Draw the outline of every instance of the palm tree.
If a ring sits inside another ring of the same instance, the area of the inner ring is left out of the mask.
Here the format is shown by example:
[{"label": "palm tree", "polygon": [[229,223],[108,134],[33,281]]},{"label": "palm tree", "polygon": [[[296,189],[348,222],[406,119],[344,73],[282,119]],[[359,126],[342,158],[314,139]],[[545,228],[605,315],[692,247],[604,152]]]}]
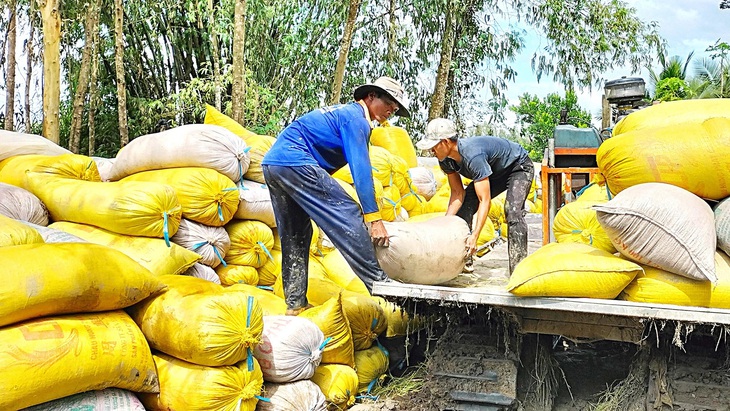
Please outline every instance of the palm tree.
[{"label": "palm tree", "polygon": [[677,55],[670,57],[661,53],[658,57],[662,70],[657,74],[650,66],[649,69],[650,78],[649,83],[654,88],[659,81],[669,78],[679,78],[683,80],[687,80],[687,74],[688,68],[694,54],[694,50],[688,54],[688,56],[682,61],[681,57]]},{"label": "palm tree", "polygon": [[697,98],[726,98],[730,97],[730,68],[711,58],[705,58],[695,63],[694,76],[690,82],[690,88],[694,91]]}]

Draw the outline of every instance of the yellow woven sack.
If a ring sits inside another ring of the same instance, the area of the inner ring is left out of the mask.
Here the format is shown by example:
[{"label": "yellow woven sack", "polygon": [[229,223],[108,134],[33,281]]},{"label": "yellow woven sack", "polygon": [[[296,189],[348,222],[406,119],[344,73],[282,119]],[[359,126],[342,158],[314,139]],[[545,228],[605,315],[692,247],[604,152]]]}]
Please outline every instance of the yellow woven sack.
[{"label": "yellow woven sack", "polygon": [[311,277],[326,279],[327,277],[327,273],[326,269],[323,264],[318,257],[310,255],[308,266],[308,275]]},{"label": "yellow woven sack", "polygon": [[610,138],[599,147],[597,154],[597,163],[612,193],[616,194],[629,187],[643,183],[656,182],[665,183],[680,187],[691,192],[700,197],[715,200],[720,200],[730,195],[730,157],[728,149],[730,145],[730,117],[683,122],[668,126],[643,129],[624,133],[619,136]]},{"label": "yellow woven sack", "polygon": [[637,264],[617,257],[607,252],[584,244],[574,243],[551,243],[542,247],[518,264],[507,285],[507,290],[518,296],[582,297],[612,299],[616,297],[643,269]]},{"label": "yellow woven sack", "polygon": [[274,245],[274,239],[272,230],[265,224],[259,221],[251,220],[233,220],[225,226],[231,240],[231,245],[229,250],[225,257],[226,263],[240,265],[245,265],[257,268],[262,267],[271,256],[271,251]]},{"label": "yellow woven sack", "polygon": [[322,260],[322,262],[326,272],[326,277],[344,289],[360,294],[366,295],[370,295],[370,294],[362,280],[358,277],[349,265],[339,250],[335,249],[326,255]]},{"label": "yellow woven sack", "polygon": [[409,217],[423,214],[428,202],[425,197],[415,193],[415,189],[414,191],[402,195],[401,200],[402,207],[408,212]]},{"label": "yellow woven sack", "polygon": [[91,243],[107,246],[123,253],[134,260],[155,275],[171,275],[183,273],[197,262],[201,260],[201,256],[172,242],[168,246],[163,239],[144,237],[138,237],[114,233],[94,226],[68,222],[60,221],[50,225],[49,227],[69,233]]},{"label": "yellow woven sack", "polygon": [[342,307],[341,295],[331,299],[319,306],[311,308],[303,312],[298,316],[311,320],[322,331],[326,342],[322,355],[321,363],[326,364],[343,364],[354,368],[354,352],[351,329]]},{"label": "yellow woven sack", "polygon": [[405,161],[401,158],[396,156],[392,156],[390,162],[391,160],[392,174],[392,185],[398,187],[400,194],[405,194],[411,191],[411,185],[414,183],[409,173],[409,168]]},{"label": "yellow woven sack", "polygon": [[182,217],[208,226],[219,227],[224,225],[232,219],[239,205],[238,191],[235,183],[227,177],[212,169],[197,167],[181,167],[175,168],[145,171],[122,178],[122,182],[129,181],[150,182],[170,185],[174,190],[182,208]]},{"label": "yellow woven sack", "polygon": [[730,118],[730,99],[692,99],[666,102],[633,112],[617,123],[613,130],[613,135],[617,136],[629,132],[646,129],[692,123],[712,118]]},{"label": "yellow woven sack", "polygon": [[485,221],[481,231],[477,240],[477,247],[484,245],[495,239],[497,235],[496,231],[491,219],[487,218]]},{"label": "yellow woven sack", "polygon": [[21,222],[3,215],[0,215],[0,247],[26,244],[43,243],[45,242],[39,232],[33,228]]},{"label": "yellow woven sack", "polygon": [[230,117],[217,110],[216,108],[210,105],[206,104],[206,112],[204,120],[204,124],[218,125],[227,129],[245,140],[248,137],[256,134],[248,130]]},{"label": "yellow woven sack", "polygon": [[24,155],[11,157],[0,162],[0,182],[3,182],[27,189],[25,178],[26,171],[32,171],[55,175],[68,178],[80,180],[100,182],[101,178],[98,169],[94,160],[86,156],[74,154],[66,154],[57,156],[41,155]]},{"label": "yellow woven sack", "polygon": [[390,152],[394,157],[398,157],[404,160],[408,168],[418,167],[416,151],[414,146],[406,130],[401,127],[390,126],[388,127],[377,127],[372,130],[370,140],[372,145],[384,148]]},{"label": "yellow woven sack", "polygon": [[218,275],[223,286],[227,286],[235,284],[245,284],[255,286],[259,284],[259,276],[258,271],[256,268],[249,266],[245,266],[230,264],[225,265],[221,264],[214,269]]},{"label": "yellow woven sack", "polygon": [[417,319],[411,320],[407,312],[401,307],[380,297],[373,297],[383,310],[387,320],[387,326],[386,337],[403,336],[417,331],[420,324]]},{"label": "yellow woven sack", "polygon": [[[369,155],[374,179],[376,179],[385,187],[386,187],[392,184],[391,172],[392,172],[391,159],[392,155],[384,148],[375,146],[370,146],[369,151]],[[349,166],[350,165],[345,165],[334,173],[332,175],[333,177],[344,181],[350,184],[354,183]]]},{"label": "yellow woven sack", "polygon": [[0,410],[20,409],[91,390],[116,387],[137,392],[159,392],[159,386],[154,362],[145,338],[131,319],[122,310],[104,313],[40,318],[0,329]]},{"label": "yellow woven sack", "polygon": [[151,347],[178,358],[195,364],[213,366],[232,365],[251,356],[252,348],[260,342],[261,334],[263,329],[262,310],[255,298],[202,279],[186,276],[162,276],[161,278],[168,287],[166,291],[127,309],[146,337]]},{"label": "yellow woven sack", "polygon": [[258,402],[257,396],[261,394],[263,385],[263,376],[258,363],[252,356],[250,364],[245,361],[231,366],[209,367],[192,364],[164,354],[154,354],[154,361],[158,371],[160,383],[160,394],[140,394],[140,398],[146,410],[209,410],[232,411],[254,411]]},{"label": "yellow woven sack", "polygon": [[250,149],[249,154],[251,160],[250,165],[244,176],[245,179],[255,181],[263,184],[266,183],[263,173],[261,163],[265,155],[272,147],[276,140],[274,137],[262,135],[253,135],[245,138],[247,145],[252,148]]},{"label": "yellow woven sack", "polygon": [[358,386],[358,378],[357,374],[353,368],[345,365],[335,364],[322,364],[316,368],[315,373],[310,380],[319,386],[328,402],[334,405],[338,409],[343,410],[348,408],[354,404]]},{"label": "yellow woven sack", "polygon": [[613,254],[617,252],[611,241],[603,228],[597,220],[596,211],[592,209],[592,206],[600,202],[582,201],[568,203],[559,210],[554,219],[552,228],[555,238],[558,243],[578,243],[587,244]]},{"label": "yellow woven sack", "polygon": [[[358,350],[370,348],[377,337],[387,330],[387,319],[382,309],[372,297],[345,290],[327,278],[319,278],[310,274],[308,279],[307,298],[310,304],[321,305],[342,293],[342,306],[351,327],[354,349]],[[278,280],[274,287],[274,293],[280,297],[284,298],[281,280]]]},{"label": "yellow woven sack", "polygon": [[642,265],[644,272],[639,274],[623,291],[619,298],[624,300],[648,303],[670,304],[674,305],[719,308],[730,308],[730,258],[724,252],[717,250],[715,256],[717,283],[713,286],[712,282],[695,280],[646,265]]},{"label": "yellow woven sack", "polygon": [[388,221],[395,221],[396,217],[400,214],[402,207],[400,193],[397,186],[392,186],[384,187],[384,193],[379,202],[382,219]]},{"label": "yellow woven sack", "polygon": [[74,180],[41,173],[27,172],[29,190],[45,204],[53,221],[68,221],[97,226],[116,233],[137,236],[165,238],[172,237],[177,231],[181,217],[181,207],[173,189],[167,185],[143,182],[95,182]]},{"label": "yellow woven sack", "polygon": [[281,250],[273,249],[270,251],[271,257],[267,259],[266,263],[258,269],[258,281],[257,285],[264,286],[270,286],[274,284],[281,275],[282,258],[282,254]]},{"label": "yellow woven sack", "polygon": [[491,219],[495,228],[499,226],[506,221],[506,217],[504,207],[506,195],[501,194],[491,199],[490,203],[490,207],[488,215],[489,219]]},{"label": "yellow woven sack", "polygon": [[231,290],[239,291],[247,295],[251,295],[255,297],[262,309],[264,316],[279,315],[285,315],[287,308],[284,299],[279,297],[272,292],[258,287],[244,284],[235,284],[228,287]]},{"label": "yellow woven sack", "polygon": [[605,183],[600,183],[592,182],[578,193],[578,197],[576,198],[576,202],[583,202],[581,201],[600,203],[609,201],[612,197],[612,195],[609,190]]},{"label": "yellow woven sack", "polygon": [[146,269],[122,253],[104,246],[82,243],[43,243],[8,247],[0,247],[0,276],[3,280],[0,284],[0,326],[42,316],[72,313],[106,311],[124,308],[144,299],[163,288],[163,284]]},{"label": "yellow woven sack", "polygon": [[372,388],[380,379],[384,377],[388,370],[389,364],[389,354],[385,348],[380,345],[376,345],[366,350],[362,350],[355,352],[355,368],[359,383],[357,389],[358,393],[370,392]]},{"label": "yellow woven sack", "polygon": [[449,183],[443,185],[438,189],[436,193],[427,203],[425,208],[424,213],[441,213],[442,215],[447,211],[450,197],[451,193]]}]

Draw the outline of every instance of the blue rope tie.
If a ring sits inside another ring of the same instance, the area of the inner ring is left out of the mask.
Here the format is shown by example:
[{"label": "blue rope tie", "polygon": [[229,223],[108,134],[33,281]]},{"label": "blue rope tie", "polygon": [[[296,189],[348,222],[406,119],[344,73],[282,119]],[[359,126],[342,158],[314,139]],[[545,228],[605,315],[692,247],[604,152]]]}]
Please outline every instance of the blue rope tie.
[{"label": "blue rope tie", "polygon": [[590,187],[594,185],[596,183],[590,183],[582,188],[576,193],[576,197],[580,197],[584,192],[586,190]]},{"label": "blue rope tie", "polygon": [[168,216],[167,212],[163,212],[163,234],[165,242],[168,248],[172,247],[171,246],[169,238]]},{"label": "blue rope tie", "polygon": [[264,290],[270,291],[274,291],[273,286],[264,286],[260,285],[262,286],[257,286],[257,288]]},{"label": "blue rope tie", "polygon": [[223,266],[223,267],[227,267],[227,264],[224,259],[217,247],[213,246],[213,250],[217,257],[220,261]]},{"label": "blue rope tie", "polygon": [[389,358],[389,351],[380,343],[378,339],[376,339],[377,347],[383,352],[385,356]]},{"label": "blue rope tie", "polygon": [[271,400],[270,399],[262,396],[257,395],[253,396],[260,401],[269,402],[270,404]]},{"label": "blue rope tie", "polygon": [[318,349],[321,351],[324,350],[325,346],[329,343],[330,340],[332,340],[332,337],[327,337],[319,347]]},{"label": "blue rope tie", "polygon": [[219,219],[220,221],[224,221],[224,219],[222,211],[222,207],[220,203],[218,205],[218,213]]},{"label": "blue rope tie", "polygon": [[371,325],[371,331],[374,331],[378,323],[378,319],[377,318],[373,318]]},{"label": "blue rope tie", "polygon": [[[252,296],[248,296],[247,313],[246,324],[246,328],[249,329],[250,327],[252,307],[253,307],[254,297]],[[248,371],[251,372],[254,370],[254,358],[250,347],[247,347],[247,359]]]},{"label": "blue rope tie", "polygon": [[[271,261],[274,261],[274,257],[273,256],[265,245],[262,241],[257,241],[257,244],[262,248],[264,252],[268,257]],[[258,264],[261,264],[260,257],[257,253],[257,260]]]}]

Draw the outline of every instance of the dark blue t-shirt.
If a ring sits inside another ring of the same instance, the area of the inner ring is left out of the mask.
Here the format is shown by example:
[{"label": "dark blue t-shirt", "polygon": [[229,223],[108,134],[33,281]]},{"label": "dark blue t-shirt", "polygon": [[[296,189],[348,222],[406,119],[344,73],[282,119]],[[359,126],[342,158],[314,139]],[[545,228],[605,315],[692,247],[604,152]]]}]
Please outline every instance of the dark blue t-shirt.
[{"label": "dark blue t-shirt", "polygon": [[448,174],[456,172],[465,177],[475,181],[480,181],[487,178],[500,179],[508,175],[514,166],[528,160],[529,156],[525,149],[518,144],[502,138],[491,136],[476,136],[457,140],[458,150],[462,158],[460,162],[448,157],[443,161],[439,162],[441,169]]}]

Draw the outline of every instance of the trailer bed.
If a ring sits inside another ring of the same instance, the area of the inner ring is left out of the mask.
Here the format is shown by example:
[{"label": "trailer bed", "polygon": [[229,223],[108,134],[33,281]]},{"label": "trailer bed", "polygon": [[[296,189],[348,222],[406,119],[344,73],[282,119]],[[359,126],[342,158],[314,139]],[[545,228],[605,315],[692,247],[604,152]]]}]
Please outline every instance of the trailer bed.
[{"label": "trailer bed", "polygon": [[[646,335],[646,325],[656,321],[673,321],[679,323],[704,324],[730,326],[730,309],[725,309],[642,303],[618,300],[582,298],[534,297],[517,297],[505,290],[508,279],[507,260],[507,246],[505,242],[484,256],[475,260],[475,272],[468,274],[464,273],[448,283],[436,286],[391,282],[387,283],[375,282],[372,293],[393,300],[413,300],[431,303],[459,305],[470,304],[497,308],[509,312],[519,324],[522,331],[545,334],[554,334],[577,338],[640,342]],[[542,245],[541,228],[541,216],[537,214],[528,214],[529,234],[529,251],[533,252]]]}]

